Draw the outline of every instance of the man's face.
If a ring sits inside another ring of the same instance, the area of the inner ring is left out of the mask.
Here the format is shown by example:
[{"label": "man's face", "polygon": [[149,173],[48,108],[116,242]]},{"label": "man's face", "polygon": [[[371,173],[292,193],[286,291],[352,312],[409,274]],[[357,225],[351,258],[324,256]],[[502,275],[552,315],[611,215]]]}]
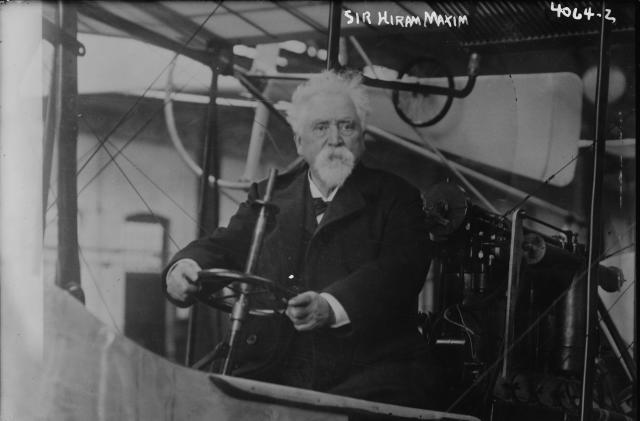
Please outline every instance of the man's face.
[{"label": "man's face", "polygon": [[307,104],[302,131],[296,138],[297,151],[311,167],[313,176],[319,178],[329,187],[334,187],[343,183],[364,151],[364,145],[361,127],[354,104],[346,94],[321,94],[312,98]]}]

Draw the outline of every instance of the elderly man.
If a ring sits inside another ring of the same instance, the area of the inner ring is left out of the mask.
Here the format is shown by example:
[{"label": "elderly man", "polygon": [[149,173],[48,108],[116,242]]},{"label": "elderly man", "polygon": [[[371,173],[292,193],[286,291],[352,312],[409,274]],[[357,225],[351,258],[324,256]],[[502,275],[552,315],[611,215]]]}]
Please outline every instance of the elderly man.
[{"label": "elderly man", "polygon": [[[289,116],[295,136],[295,145],[306,164],[277,178],[271,201],[280,209],[267,229],[256,273],[300,292],[289,300],[285,314],[248,322],[237,359],[252,368],[238,367],[234,374],[299,387],[390,403],[433,408],[434,371],[429,363],[426,346],[417,329],[417,297],[425,279],[429,263],[428,237],[418,191],[396,176],[364,167],[359,161],[364,151],[363,131],[369,102],[358,75],[324,72],[298,87],[293,96]],[[209,237],[195,241],[177,254],[164,273],[166,291],[170,300],[179,305],[189,305],[198,289],[198,271],[202,268],[221,267],[240,270],[245,262],[257,213],[250,203],[263,196],[266,182],[251,187],[247,202],[243,203],[226,228],[219,228]],[[268,356],[266,363],[251,365],[256,356]]]}]

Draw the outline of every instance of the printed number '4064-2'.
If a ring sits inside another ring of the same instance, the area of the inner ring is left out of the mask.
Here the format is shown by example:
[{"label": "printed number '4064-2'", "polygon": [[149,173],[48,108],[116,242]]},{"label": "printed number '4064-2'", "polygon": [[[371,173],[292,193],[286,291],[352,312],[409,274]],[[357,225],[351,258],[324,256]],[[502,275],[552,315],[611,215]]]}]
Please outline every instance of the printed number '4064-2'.
[{"label": "printed number '4064-2'", "polygon": [[[590,7],[583,9],[582,14],[577,7],[563,7],[561,3],[556,4],[553,2],[551,2],[550,9],[552,12],[556,12],[558,18],[564,17],[571,18],[575,20],[580,20],[584,17],[586,20],[590,20],[595,16],[599,18],[602,17],[601,13],[593,13]],[[605,9],[605,14],[604,18],[614,23],[616,22],[615,17],[611,16],[611,9]]]}]

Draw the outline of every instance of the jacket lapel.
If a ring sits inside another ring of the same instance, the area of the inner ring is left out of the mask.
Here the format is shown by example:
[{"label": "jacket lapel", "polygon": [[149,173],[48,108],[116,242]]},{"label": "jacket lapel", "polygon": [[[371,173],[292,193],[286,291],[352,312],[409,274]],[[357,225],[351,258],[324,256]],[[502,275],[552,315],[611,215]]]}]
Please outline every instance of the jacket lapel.
[{"label": "jacket lapel", "polygon": [[308,187],[304,186],[307,179],[306,171],[302,171],[286,188],[277,192],[274,196],[273,200],[279,208],[277,218],[278,222],[274,236],[277,240],[278,255],[280,262],[280,267],[283,272],[280,276],[287,277],[295,272],[301,255],[304,251],[302,245],[302,239],[304,238],[305,222],[304,218],[305,212],[305,194],[308,194]]}]

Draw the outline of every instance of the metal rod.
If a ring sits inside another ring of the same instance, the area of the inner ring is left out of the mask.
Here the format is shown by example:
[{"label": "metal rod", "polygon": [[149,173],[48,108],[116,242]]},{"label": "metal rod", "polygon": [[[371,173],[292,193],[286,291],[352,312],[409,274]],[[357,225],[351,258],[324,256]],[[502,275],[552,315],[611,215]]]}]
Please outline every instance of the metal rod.
[{"label": "metal rod", "polygon": [[[59,45],[61,83],[60,90],[64,96],[61,102],[60,115],[60,129],[58,135],[58,198],[57,203],[59,219],[58,236],[58,266],[56,274],[56,284],[69,292],[84,304],[84,294],[81,287],[80,267],[78,245],[77,216],[78,212],[77,199],[77,141],[78,133],[77,110],[78,81],[77,68],[77,52],[64,43]],[[76,37],[78,20],[76,7],[73,3],[65,2],[57,2],[61,25],[70,36]]]},{"label": "metal rod", "polygon": [[363,76],[363,84],[367,86],[385,89],[407,91],[424,94],[450,95],[456,98],[462,98],[468,96],[474,87],[477,76],[477,64],[478,58],[477,54],[472,54],[470,57],[468,77],[467,83],[464,88],[460,89],[450,88],[419,83],[411,83],[407,82],[376,79]]},{"label": "metal rod", "polygon": [[329,11],[329,30],[327,50],[327,61],[326,66],[327,70],[338,69],[340,65],[338,57],[339,55],[339,43],[341,31],[341,8],[342,2],[338,0],[339,1],[331,1]]},{"label": "metal rod", "polygon": [[[269,212],[269,204],[271,197],[277,174],[277,170],[272,168],[270,171],[264,196],[262,201],[255,203],[261,206],[253,233],[251,244],[246,263],[244,272],[248,274],[252,274],[255,268],[261,249]],[[230,374],[233,365],[233,361],[238,335],[248,314],[250,304],[249,299],[250,285],[246,283],[240,283],[240,295],[232,307],[231,318],[232,322],[230,334],[228,351],[223,365],[222,374]]]},{"label": "metal rod", "polygon": [[[421,146],[374,126],[367,125],[366,131],[372,134],[380,137],[436,162],[440,162],[439,156]],[[461,172],[515,197],[520,198],[528,197],[527,193],[492,178],[488,176],[454,162],[450,161],[450,165]],[[543,207],[562,216],[574,216],[565,209],[532,195],[527,202]],[[580,218],[575,220],[581,222]]]},{"label": "metal rod", "polygon": [[605,18],[606,8],[606,1],[602,1],[599,47],[599,59],[596,86],[595,135],[593,153],[593,173],[591,195],[589,228],[588,257],[587,266],[589,270],[587,277],[587,304],[586,311],[587,315],[586,332],[580,406],[580,420],[587,421],[591,419],[593,407],[593,385],[595,366],[595,356],[597,349],[596,330],[598,326],[597,316],[598,272],[597,264],[600,255],[602,235],[602,195],[606,133],[606,124],[608,93],[609,65],[609,34],[610,28]]},{"label": "metal rod", "polygon": [[567,237],[567,241],[570,239],[573,234],[574,233],[570,230],[566,230],[556,226],[547,222],[531,216],[527,215],[527,219],[535,222],[539,224],[547,227],[557,231],[563,234]]},{"label": "metal rod", "polygon": [[501,374],[504,379],[507,379],[510,371],[510,363],[509,352],[514,338],[515,308],[519,287],[520,268],[522,255],[522,221],[525,213],[518,208],[514,213],[511,230],[510,249],[510,254],[508,270],[507,298],[506,305],[504,339],[503,357]]},{"label": "metal rod", "polygon": [[269,108],[269,109],[274,115],[288,126],[290,125],[285,116],[275,108],[275,106],[263,95],[261,91],[257,88],[249,81],[245,75],[246,71],[239,66],[235,65],[233,66],[234,72],[234,77],[258,100]]},{"label": "metal rod", "polygon": [[364,50],[361,45],[354,36],[349,36],[349,40],[353,45],[356,50],[365,63],[370,69],[376,78],[379,78],[379,75],[377,74],[373,63],[368,56]]},{"label": "metal rod", "polygon": [[[213,62],[209,64],[212,73],[209,94],[209,103],[207,109],[205,135],[202,157],[202,175],[200,179],[200,199],[198,219],[199,223],[199,237],[204,237],[209,235],[217,228],[219,221],[218,196],[218,183],[210,184],[208,180],[210,175],[218,179],[219,165],[219,157],[217,145],[218,121],[216,98],[218,94],[218,83],[217,58],[220,51],[213,51]],[[198,326],[199,302],[193,305],[190,315],[187,338],[185,365],[189,366],[194,359],[196,336]],[[221,334],[217,328],[212,338],[215,344],[220,340],[214,336]]]}]

